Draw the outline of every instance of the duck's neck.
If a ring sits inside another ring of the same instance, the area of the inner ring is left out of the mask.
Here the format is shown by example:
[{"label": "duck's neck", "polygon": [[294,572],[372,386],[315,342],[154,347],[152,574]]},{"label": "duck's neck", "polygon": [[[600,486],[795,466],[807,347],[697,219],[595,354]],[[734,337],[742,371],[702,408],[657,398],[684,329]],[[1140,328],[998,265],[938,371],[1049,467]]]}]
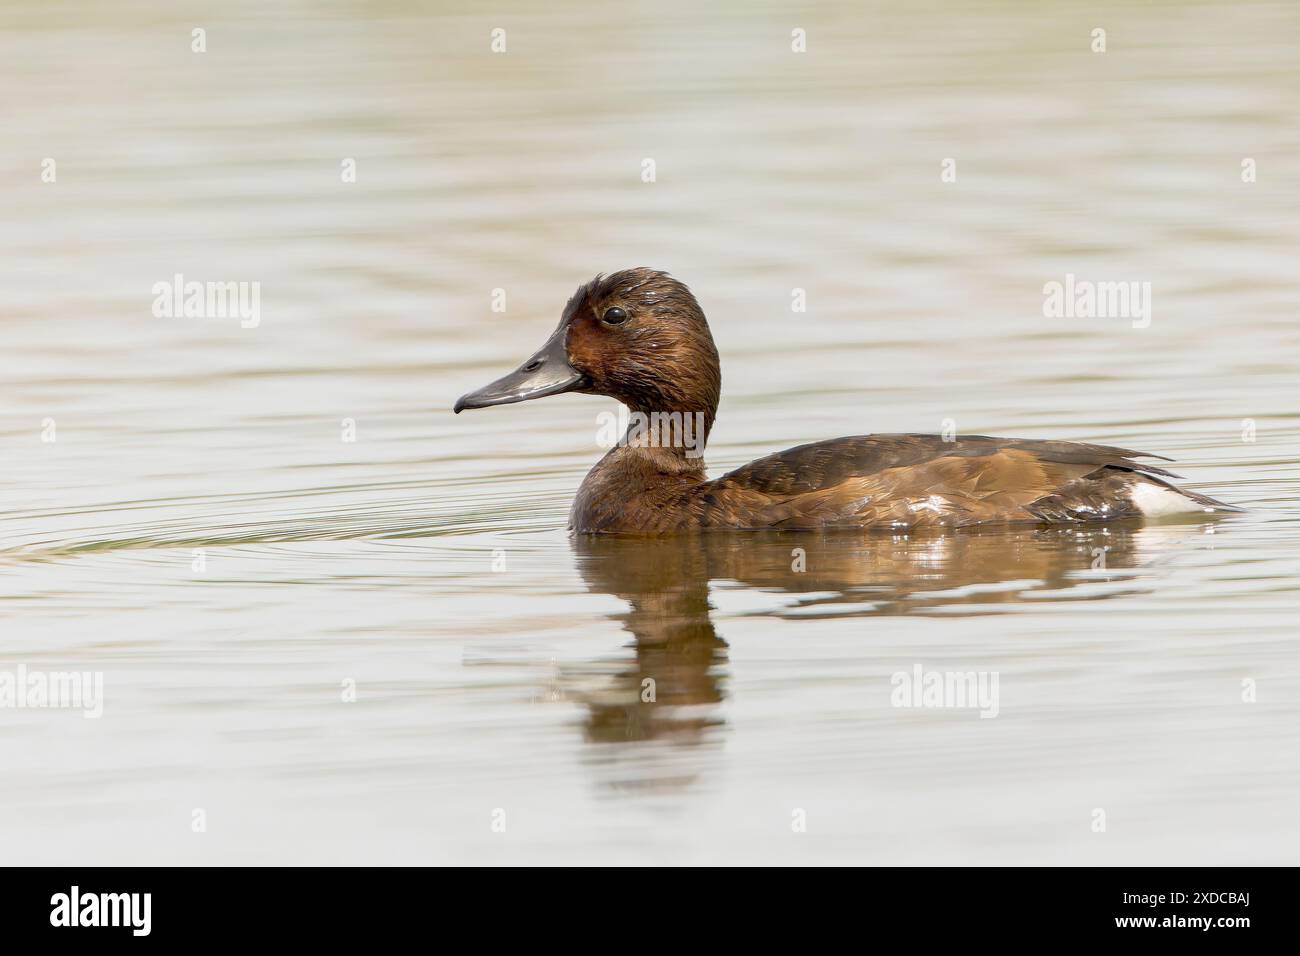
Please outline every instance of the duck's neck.
[{"label": "duck's neck", "polygon": [[705,447],[715,419],[721,391],[721,375],[717,352],[702,315],[692,301],[698,322],[690,335],[665,343],[652,343],[647,349],[654,359],[620,366],[612,388],[602,392],[619,401],[628,409],[629,425],[619,445],[630,450],[643,449],[653,452],[652,459],[671,463],[671,470],[676,471],[686,466],[702,472]]},{"label": "duck's neck", "polygon": [[693,407],[687,404],[670,410],[642,408],[629,403],[628,412],[628,426],[620,443],[622,447],[633,451],[636,456],[661,465],[663,471],[677,472],[704,470],[704,452],[715,417],[715,408],[705,405]]},{"label": "duck's neck", "polygon": [[681,449],[620,442],[592,467],[578,491],[570,515],[570,527],[578,532],[615,531],[656,532],[677,528],[689,513],[682,503],[708,480],[703,457],[687,457]]}]

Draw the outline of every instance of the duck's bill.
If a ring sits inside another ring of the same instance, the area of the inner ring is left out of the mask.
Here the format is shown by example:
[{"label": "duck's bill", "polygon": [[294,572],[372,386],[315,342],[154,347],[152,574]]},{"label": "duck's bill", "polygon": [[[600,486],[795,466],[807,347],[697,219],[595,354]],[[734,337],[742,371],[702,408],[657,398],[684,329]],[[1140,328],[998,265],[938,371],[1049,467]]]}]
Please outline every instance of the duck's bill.
[{"label": "duck's bill", "polygon": [[517,370],[500,378],[484,387],[459,397],[454,407],[455,413],[468,409],[515,403],[576,390],[584,384],[586,376],[572,368],[568,361],[565,343],[565,329],[563,325],[551,337],[546,344]]}]

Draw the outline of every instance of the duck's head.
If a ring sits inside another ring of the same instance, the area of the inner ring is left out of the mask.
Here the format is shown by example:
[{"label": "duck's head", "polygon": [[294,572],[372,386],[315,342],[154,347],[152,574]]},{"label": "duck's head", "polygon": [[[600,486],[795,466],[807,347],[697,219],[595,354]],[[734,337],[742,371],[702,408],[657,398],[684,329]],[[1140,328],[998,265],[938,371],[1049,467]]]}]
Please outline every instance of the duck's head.
[{"label": "duck's head", "polygon": [[519,402],[569,391],[609,396],[640,412],[703,412],[711,425],[721,389],[718,356],[703,312],[688,287],[665,273],[643,267],[597,277],[579,288],[566,305],[559,325],[544,345],[515,371],[459,398],[453,411]]}]

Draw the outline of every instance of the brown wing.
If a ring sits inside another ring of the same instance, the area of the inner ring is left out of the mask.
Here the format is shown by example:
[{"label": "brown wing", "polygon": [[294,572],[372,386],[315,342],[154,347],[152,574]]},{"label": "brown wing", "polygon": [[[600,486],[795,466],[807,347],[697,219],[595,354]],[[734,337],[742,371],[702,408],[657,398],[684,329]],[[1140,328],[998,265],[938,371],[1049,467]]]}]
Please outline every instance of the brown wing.
[{"label": "brown wing", "polygon": [[902,434],[851,437],[801,446],[757,460],[703,486],[695,503],[704,524],[757,527],[890,527],[961,526],[998,521],[1076,520],[1095,508],[1097,517],[1138,516],[1126,490],[1138,475],[1178,477],[1161,468],[1132,460],[1144,453],[1115,447],[1080,443],[963,436],[948,442],[934,435]]}]

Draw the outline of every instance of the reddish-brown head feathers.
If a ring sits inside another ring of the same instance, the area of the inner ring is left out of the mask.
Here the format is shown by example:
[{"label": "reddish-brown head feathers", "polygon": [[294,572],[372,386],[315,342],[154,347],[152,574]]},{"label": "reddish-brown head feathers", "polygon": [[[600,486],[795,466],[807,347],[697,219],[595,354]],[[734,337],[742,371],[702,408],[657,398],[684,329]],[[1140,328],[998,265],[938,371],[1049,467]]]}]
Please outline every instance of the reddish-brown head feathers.
[{"label": "reddish-brown head feathers", "polygon": [[565,307],[564,318],[568,326],[567,347],[570,363],[590,380],[585,392],[610,396],[641,412],[703,412],[711,425],[720,394],[719,358],[703,312],[688,287],[665,273],[638,267],[594,279],[578,289]]}]

